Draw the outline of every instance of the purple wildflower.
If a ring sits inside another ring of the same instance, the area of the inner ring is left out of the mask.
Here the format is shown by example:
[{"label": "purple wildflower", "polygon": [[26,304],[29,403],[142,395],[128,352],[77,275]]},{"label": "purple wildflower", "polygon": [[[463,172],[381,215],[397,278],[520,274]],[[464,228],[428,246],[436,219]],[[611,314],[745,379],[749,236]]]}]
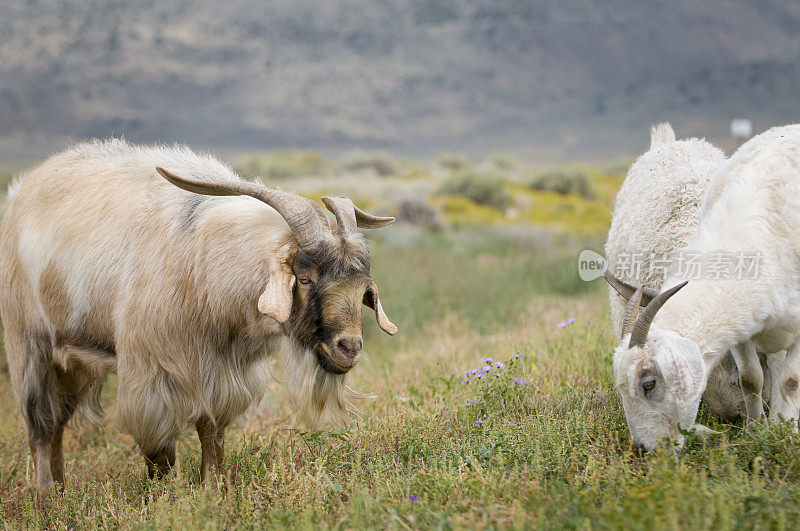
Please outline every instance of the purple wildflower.
[{"label": "purple wildflower", "polygon": [[484,363],[489,364],[493,363],[493,358],[489,357],[485,357],[480,360]]},{"label": "purple wildflower", "polygon": [[506,367],[505,363],[501,362],[497,362],[496,365],[497,368],[500,369],[504,369]]},{"label": "purple wildflower", "polygon": [[565,321],[558,324],[558,328],[561,329],[573,324],[576,322],[576,318],[572,317],[570,317]]},{"label": "purple wildflower", "polygon": [[419,502],[419,498],[416,496],[410,495],[408,500],[414,503],[415,503]]},{"label": "purple wildflower", "polygon": [[545,354],[546,352],[546,350],[544,349],[539,349],[538,352],[540,354]]},{"label": "purple wildflower", "polygon": [[484,423],[485,421],[481,419],[475,421],[475,425],[480,425]]},{"label": "purple wildflower", "polygon": [[461,384],[467,384],[469,383],[469,379],[461,381]]}]

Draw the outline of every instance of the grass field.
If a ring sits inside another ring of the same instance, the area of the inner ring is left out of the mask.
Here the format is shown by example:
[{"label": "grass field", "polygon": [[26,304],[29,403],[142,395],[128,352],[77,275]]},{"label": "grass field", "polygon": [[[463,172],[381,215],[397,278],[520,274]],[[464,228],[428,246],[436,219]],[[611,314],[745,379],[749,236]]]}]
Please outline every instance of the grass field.
[{"label": "grass field", "polygon": [[[529,527],[556,528],[791,528],[800,516],[800,439],[786,427],[761,425],[749,430],[717,424],[705,415],[702,420],[721,432],[704,440],[691,435],[680,453],[667,449],[642,457],[632,453],[621,405],[611,380],[611,353],[615,343],[608,317],[606,291],[599,281],[584,284],[577,277],[576,258],[581,248],[601,249],[603,234],[571,230],[570,225],[544,230],[538,226],[477,223],[437,233],[400,223],[372,242],[373,268],[387,313],[401,329],[393,338],[379,332],[372,316],[365,312],[365,356],[349,380],[356,389],[376,395],[346,429],[314,433],[299,429],[278,384],[272,399],[228,433],[225,476],[204,485],[199,484],[199,443],[188,429],[178,447],[178,465],[167,480],[147,481],[143,462],[130,438],[109,425],[101,429],[67,430],[65,449],[68,484],[63,494],[51,497],[46,512],[35,511],[28,482],[33,470],[21,421],[5,373],[0,377],[0,519],[6,526],[180,528],[262,527],[411,528]],[[607,210],[612,194],[600,187],[594,202]],[[106,402],[113,404],[113,380],[106,385]]]}]

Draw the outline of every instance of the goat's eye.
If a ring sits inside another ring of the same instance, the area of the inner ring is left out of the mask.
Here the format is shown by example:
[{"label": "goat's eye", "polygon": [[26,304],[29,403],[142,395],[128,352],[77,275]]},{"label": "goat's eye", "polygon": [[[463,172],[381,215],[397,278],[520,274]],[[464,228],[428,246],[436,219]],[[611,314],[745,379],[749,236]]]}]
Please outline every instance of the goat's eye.
[{"label": "goat's eye", "polygon": [[643,383],[643,387],[645,391],[649,391],[653,389],[654,388],[656,383],[655,380],[650,380],[648,381]]},{"label": "goat's eye", "polygon": [[298,280],[300,284],[302,284],[306,285],[311,283],[311,282],[310,278],[306,277],[300,277]]}]

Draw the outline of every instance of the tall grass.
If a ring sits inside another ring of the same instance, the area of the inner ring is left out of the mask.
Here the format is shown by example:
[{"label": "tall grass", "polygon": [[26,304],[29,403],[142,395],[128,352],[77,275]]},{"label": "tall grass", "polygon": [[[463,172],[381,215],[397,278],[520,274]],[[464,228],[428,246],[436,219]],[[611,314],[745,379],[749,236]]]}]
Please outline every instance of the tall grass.
[{"label": "tall grass", "polygon": [[[0,380],[0,456],[0,521],[12,527],[223,527],[462,528],[485,527],[602,528],[787,527],[800,516],[800,438],[784,426],[759,425],[745,431],[701,418],[722,433],[705,440],[691,435],[685,451],[664,450],[642,457],[631,453],[626,425],[611,377],[610,354],[615,342],[608,322],[605,292],[600,284],[580,284],[574,272],[574,250],[596,242],[514,235],[486,230],[447,234],[426,234],[402,245],[373,241],[373,268],[387,313],[402,329],[393,339],[377,331],[373,317],[365,311],[366,355],[353,374],[352,385],[378,396],[346,430],[312,433],[297,428],[279,388],[268,410],[230,431],[224,477],[199,485],[199,446],[188,429],[179,444],[179,461],[173,474],[164,481],[146,481],[142,461],[128,436],[118,434],[113,426],[82,432],[68,430],[65,443],[69,483],[63,494],[53,494],[44,513],[35,511],[27,484],[32,472],[26,441],[5,375]],[[105,400],[114,400],[111,380]]]},{"label": "tall grass", "polygon": [[[143,461],[129,436],[118,433],[112,422],[100,429],[66,431],[65,448],[68,484],[63,493],[53,493],[44,511],[35,510],[29,485],[33,472],[26,438],[6,374],[0,372],[0,509],[0,524],[10,527],[243,528],[487,528],[787,528],[800,518],[800,439],[788,426],[763,425],[747,428],[721,425],[702,413],[701,420],[721,433],[705,440],[690,434],[685,450],[666,448],[643,457],[630,453],[628,432],[611,375],[611,353],[616,341],[608,322],[606,293],[600,282],[582,283],[577,276],[575,258],[582,248],[600,248],[621,174],[588,173],[598,198],[532,189],[507,175],[517,164],[494,160],[496,179],[486,188],[508,194],[503,203],[488,201],[458,180],[473,171],[471,162],[451,156],[429,175],[420,170],[379,179],[394,198],[404,185],[428,192],[455,228],[432,233],[409,224],[373,232],[372,267],[386,311],[401,331],[392,338],[379,331],[369,310],[364,312],[365,356],[349,377],[354,388],[377,395],[345,430],[312,433],[299,428],[277,382],[271,400],[229,430],[224,476],[199,484],[199,444],[188,428],[179,442],[179,460],[171,477],[160,481],[145,480]],[[335,171],[317,155],[286,152],[269,159],[253,159],[252,172],[280,178]],[[104,402],[110,407],[115,395],[113,377],[104,389]],[[321,179],[294,179],[291,185],[321,187]],[[460,185],[443,196],[434,195],[442,181]],[[360,198],[363,208],[372,208],[368,198]]]}]

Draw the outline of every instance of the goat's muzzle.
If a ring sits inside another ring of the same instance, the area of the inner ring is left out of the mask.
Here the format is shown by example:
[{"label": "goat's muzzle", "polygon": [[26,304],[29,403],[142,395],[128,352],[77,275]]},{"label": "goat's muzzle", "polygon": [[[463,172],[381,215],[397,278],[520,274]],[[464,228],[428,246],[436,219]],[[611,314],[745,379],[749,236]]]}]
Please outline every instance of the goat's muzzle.
[{"label": "goat's muzzle", "polygon": [[320,365],[327,371],[336,374],[342,374],[346,373],[354,367],[360,359],[362,350],[362,338],[359,336],[346,335],[335,338],[332,345],[327,344],[327,342],[320,342],[315,350]]}]

